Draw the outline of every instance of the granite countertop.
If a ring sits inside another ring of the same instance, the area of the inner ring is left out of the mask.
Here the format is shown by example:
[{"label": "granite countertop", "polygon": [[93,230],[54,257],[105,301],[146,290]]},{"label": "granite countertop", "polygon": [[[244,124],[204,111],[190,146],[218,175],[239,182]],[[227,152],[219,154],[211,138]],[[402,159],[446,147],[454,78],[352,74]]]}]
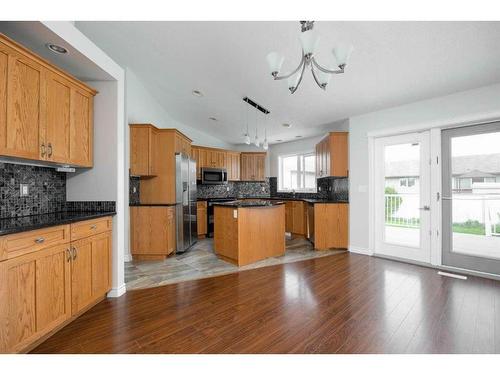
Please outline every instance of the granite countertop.
[{"label": "granite countertop", "polygon": [[156,204],[142,203],[131,203],[130,202],[129,207],[150,206],[162,206],[166,207],[170,206],[174,206],[177,204],[175,203],[160,203]]},{"label": "granite countertop", "polygon": [[[222,197],[220,198],[239,200],[245,199],[266,200],[292,201],[302,201],[313,204],[320,203],[332,204],[345,203],[349,203],[348,200],[338,200],[322,199],[310,198],[288,197],[265,197],[259,196],[255,197],[249,196],[243,197]],[[204,201],[212,199],[219,199],[217,198],[198,198],[198,201]]]},{"label": "granite countertop", "polygon": [[107,216],[113,216],[117,213],[113,211],[88,212],[78,211],[62,211],[64,212],[59,212],[35,215],[10,218],[0,219],[0,236],[9,234],[16,233],[54,226],[73,223],[75,222]]},{"label": "granite countertop", "polygon": [[234,201],[224,202],[218,202],[213,205],[220,206],[230,207],[241,208],[264,207],[271,207],[281,205],[284,203],[281,201],[257,200],[252,201],[236,200]]}]

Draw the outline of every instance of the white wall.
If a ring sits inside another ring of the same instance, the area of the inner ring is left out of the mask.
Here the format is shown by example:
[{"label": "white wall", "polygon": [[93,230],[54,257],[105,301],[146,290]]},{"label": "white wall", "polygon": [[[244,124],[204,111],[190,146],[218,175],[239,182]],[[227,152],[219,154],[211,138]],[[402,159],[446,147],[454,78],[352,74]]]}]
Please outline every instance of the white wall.
[{"label": "white wall", "polygon": [[[107,82],[94,82],[92,86],[103,89],[103,95],[96,98],[97,112],[94,123],[94,170],[80,173],[69,178],[67,188],[67,198],[77,200],[106,200],[110,199],[116,201],[116,214],[113,219],[112,279],[112,288],[108,296],[117,297],[125,293],[124,272],[124,253],[127,246],[128,230],[125,226],[125,214],[128,210],[128,181],[125,176],[125,74],[124,70],[82,33],[69,21],[48,21],[41,23],[90,60],[100,69],[106,72],[114,80]],[[102,184],[109,185],[101,188]]]},{"label": "white wall", "polygon": [[66,197],[68,201],[116,201],[117,197],[117,178],[116,158],[111,156],[115,156],[117,151],[116,136],[116,112],[109,109],[116,107],[117,97],[116,81],[95,81],[86,83],[95,89],[99,92],[94,99],[94,166],[90,169],[81,169],[74,173],[67,173],[67,184]]},{"label": "white wall", "polygon": [[350,171],[350,248],[355,251],[361,251],[365,252],[369,250],[369,220],[368,216],[369,198],[368,188],[369,180],[368,140],[367,133],[376,134],[376,132],[383,133],[409,131],[417,129],[426,129],[450,125],[471,123],[478,120],[488,120],[500,117],[500,83],[472,90],[457,93],[450,95],[413,103],[380,111],[352,117],[350,119],[349,153]]},{"label": "white wall", "polygon": [[193,144],[201,145],[209,147],[231,148],[233,146],[210,135],[210,134],[202,132],[179,122],[173,119],[163,108],[157,100],[144,86],[132,70],[126,68],[126,95],[127,117],[128,123],[150,123],[159,128],[175,128],[193,140]]}]

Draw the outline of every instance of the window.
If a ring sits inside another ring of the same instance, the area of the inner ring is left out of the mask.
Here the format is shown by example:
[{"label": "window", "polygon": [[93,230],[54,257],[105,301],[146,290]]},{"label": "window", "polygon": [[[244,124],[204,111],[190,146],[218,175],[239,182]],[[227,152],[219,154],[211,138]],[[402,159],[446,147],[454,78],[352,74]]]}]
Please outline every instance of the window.
[{"label": "window", "polygon": [[282,156],[279,156],[279,167],[278,190],[281,191],[291,191],[291,190],[307,192],[316,192],[316,186],[315,153],[305,153],[303,154],[298,154]]}]

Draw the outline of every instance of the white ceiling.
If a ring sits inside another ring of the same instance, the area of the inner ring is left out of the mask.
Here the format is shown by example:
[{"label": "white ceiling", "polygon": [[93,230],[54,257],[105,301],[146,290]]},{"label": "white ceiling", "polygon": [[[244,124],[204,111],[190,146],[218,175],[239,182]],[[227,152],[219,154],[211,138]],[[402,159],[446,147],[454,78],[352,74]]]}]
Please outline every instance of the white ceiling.
[{"label": "white ceiling", "polygon": [[[499,82],[500,78],[500,22],[316,22],[315,27],[321,38],[316,58],[325,65],[329,62],[331,48],[341,42],[352,43],[355,48],[345,74],[333,76],[326,93],[319,89],[313,81],[311,74],[307,71],[301,86],[294,95],[290,95],[284,82],[275,82],[270,77],[265,59],[268,52],[276,50],[287,56],[282,71],[291,71],[300,60],[299,22],[77,22],[76,26],[119,63],[132,69],[170,114],[179,121],[231,143],[241,143],[245,127],[245,105],[241,99],[247,95],[271,111],[268,122],[268,135],[272,143],[275,139],[292,140],[298,135],[311,136],[322,133],[328,124],[359,114]],[[206,95],[202,98],[195,98],[190,92],[197,88]],[[281,123],[292,123],[292,129],[282,128]],[[255,121],[251,115],[252,136]],[[209,121],[210,116],[218,118],[217,122]],[[264,121],[260,118],[260,130]]]},{"label": "white ceiling", "polygon": [[[83,81],[114,80],[111,76],[100,68],[93,62],[70,45],[40,22],[36,21],[2,21],[0,24],[0,31],[9,37],[66,71]],[[47,43],[53,43],[65,47],[68,51],[68,55],[61,55],[51,52],[46,46]]]}]

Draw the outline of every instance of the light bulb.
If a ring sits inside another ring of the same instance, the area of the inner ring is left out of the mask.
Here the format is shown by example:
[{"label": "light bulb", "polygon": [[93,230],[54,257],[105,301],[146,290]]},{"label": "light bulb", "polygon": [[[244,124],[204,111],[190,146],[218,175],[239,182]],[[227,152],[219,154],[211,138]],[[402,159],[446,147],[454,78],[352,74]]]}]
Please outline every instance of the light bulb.
[{"label": "light bulb", "polygon": [[245,144],[250,145],[251,143],[250,137],[247,132],[244,136],[245,137],[244,140]]},{"label": "light bulb", "polygon": [[336,47],[332,50],[332,52],[339,67],[341,67],[341,68],[346,65],[353,50],[353,46],[351,45],[343,44]]},{"label": "light bulb", "polygon": [[300,77],[299,73],[288,78],[287,81],[288,88],[292,91],[295,89],[298,83]]},{"label": "light bulb", "polygon": [[265,138],[263,144],[263,148],[264,150],[268,150],[269,145],[268,144],[267,138]]},{"label": "light bulb", "polygon": [[300,41],[302,46],[303,52],[305,57],[310,57],[313,55],[316,48],[319,42],[319,36],[312,30],[307,30],[309,31],[302,32],[300,36]]},{"label": "light bulb", "polygon": [[254,143],[256,147],[260,147],[260,142],[258,138],[257,133],[255,137]]},{"label": "light bulb", "polygon": [[266,57],[270,72],[274,77],[278,75],[280,71],[284,61],[284,56],[283,56],[276,52],[270,52]]},{"label": "light bulb", "polygon": [[[325,89],[329,82],[331,78],[332,74],[328,73],[326,73],[318,69],[314,71],[315,72],[317,79],[322,88]],[[328,70],[334,70],[333,68],[327,67]]]}]

